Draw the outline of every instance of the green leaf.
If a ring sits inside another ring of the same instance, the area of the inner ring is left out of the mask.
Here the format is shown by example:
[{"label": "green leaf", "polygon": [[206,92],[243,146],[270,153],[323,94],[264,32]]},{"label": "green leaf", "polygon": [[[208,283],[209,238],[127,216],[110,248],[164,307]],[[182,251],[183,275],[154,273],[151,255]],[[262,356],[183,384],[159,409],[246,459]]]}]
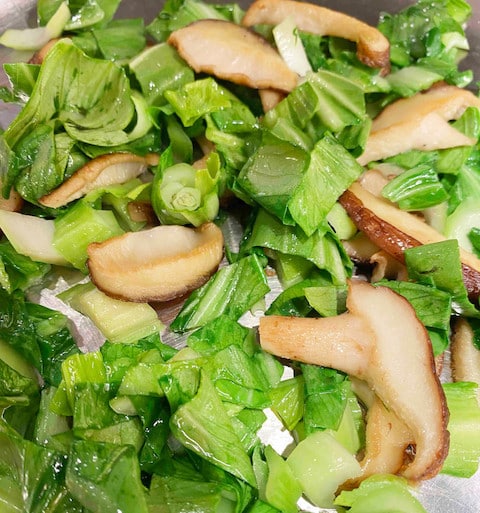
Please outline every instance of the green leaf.
[{"label": "green leaf", "polygon": [[76,268],[86,273],[87,248],[90,243],[97,242],[101,242],[124,233],[112,211],[108,210],[99,210],[90,205],[86,200],[79,200],[64,213],[55,219],[55,229],[53,241],[53,245],[64,257],[69,262]]},{"label": "green leaf", "polygon": [[268,467],[268,476],[265,489],[265,497],[268,502],[276,508],[285,513],[296,513],[298,510],[297,503],[302,494],[302,489],[300,484],[297,480],[294,471],[284,458],[277,453],[269,444],[265,449],[265,456]]},{"label": "green leaf", "polygon": [[117,513],[121,511],[125,513],[148,513],[146,501],[146,493],[140,478],[140,470],[136,453],[132,446],[119,446],[111,444],[82,441],[75,441],[72,446],[67,465],[65,480],[70,493],[93,513]]},{"label": "green leaf", "polygon": [[117,19],[110,22],[102,28],[93,29],[91,32],[96,42],[100,56],[107,60],[116,61],[120,61],[131,58],[135,56],[144,49],[146,42],[144,32],[144,22],[142,18],[135,18],[131,19]]},{"label": "green leaf", "polygon": [[31,364],[37,369],[41,369],[41,354],[37,342],[35,326],[33,321],[28,314],[25,299],[22,291],[16,290],[12,294],[8,294],[4,289],[0,289],[0,339],[5,341]]},{"label": "green leaf", "polygon": [[306,151],[287,142],[270,135],[264,135],[261,145],[248,160],[238,176],[237,180],[240,187],[248,193],[250,197],[260,204],[263,208],[276,216],[286,224],[293,224],[293,220],[288,210],[288,203],[301,182],[308,166],[310,157]]},{"label": "green leaf", "polygon": [[42,447],[23,439],[8,429],[3,420],[0,424],[0,467],[9,467],[9,477],[14,479],[22,493],[22,499],[19,505],[19,511],[28,511],[32,513],[43,513],[47,511],[58,513],[82,513],[81,504],[74,499],[65,486],[65,469],[67,458],[65,454]]},{"label": "green leaf", "polygon": [[48,264],[34,261],[28,257],[17,253],[11,244],[7,240],[0,242],[0,284],[6,291],[10,293],[17,289],[25,290],[34,285],[39,283],[45,276],[52,267]]},{"label": "green leaf", "polygon": [[332,282],[336,284],[344,284],[352,268],[352,264],[330,227],[325,223],[309,236],[298,226],[289,226],[281,223],[278,219],[262,209],[259,209],[250,234],[246,240],[242,241],[242,250],[247,251],[255,247],[267,248],[281,254],[302,257],[311,262],[320,270],[326,271],[330,277]]},{"label": "green leaf", "polygon": [[[125,130],[131,122],[134,112],[134,106],[130,96],[130,88],[124,70],[112,62],[89,58],[72,44],[63,40],[53,48],[44,61],[29,100],[19,114],[5,132],[4,136],[7,143],[12,148],[38,124],[46,123],[51,120],[58,120],[64,125],[66,130],[79,140],[102,145],[113,145],[125,142],[128,138]],[[98,130],[103,130],[102,138],[98,138]],[[90,137],[90,132],[96,134],[95,139]]]},{"label": "green leaf", "polygon": [[287,380],[283,380],[270,390],[269,394],[272,402],[271,408],[281,419],[286,428],[290,431],[294,429],[303,416],[304,410],[304,395],[305,390],[304,383],[304,379],[302,375],[298,375]]},{"label": "green leaf", "polygon": [[5,72],[9,80],[11,87],[11,92],[13,96],[13,101],[16,101],[20,103],[26,103],[31,95],[39,73],[40,66],[37,64],[31,64],[20,62],[16,63],[5,63],[3,66]]},{"label": "green leaf", "polygon": [[309,165],[301,182],[288,202],[288,208],[292,217],[299,226],[309,235],[319,228],[326,217],[336,203],[339,196],[362,174],[363,169],[343,146],[336,141],[332,136],[328,134],[317,143],[311,153]]},{"label": "green leaf", "polygon": [[350,388],[350,384],[345,375],[336,370],[305,364],[301,364],[301,368],[304,379],[305,393],[304,420],[306,436],[318,430],[330,429],[337,430],[340,424],[347,402],[347,396]]},{"label": "green leaf", "polygon": [[221,86],[212,78],[206,78],[184,84],[181,88],[164,91],[164,96],[175,112],[179,117],[185,127],[192,126],[195,122],[208,114],[231,106],[233,102],[238,102],[235,96],[225,88]]},{"label": "green leaf", "polygon": [[363,90],[354,82],[342,75],[326,70],[320,70],[315,73],[308,73],[304,82],[292,91],[286,98],[266,114],[264,124],[267,128],[272,128],[279,118],[285,118],[293,125],[303,129],[312,135],[314,143],[322,136],[325,131],[339,132],[347,126],[357,124],[365,118],[365,103]]},{"label": "green leaf", "polygon": [[428,165],[422,165],[406,170],[388,182],[382,190],[382,196],[397,204],[402,210],[413,211],[422,210],[441,203],[448,199],[448,193],[442,185],[436,172]]},{"label": "green leaf", "polygon": [[141,90],[149,105],[161,106],[168,103],[163,94],[169,90],[175,90],[194,80],[194,72],[179,56],[177,52],[171,46],[166,43],[151,46],[129,62],[129,67],[135,76],[140,86]]},{"label": "green leaf", "polygon": [[237,345],[247,353],[252,354],[255,349],[252,342],[254,336],[252,330],[231,319],[225,315],[221,315],[207,323],[202,327],[189,334],[186,344],[200,354],[206,356],[213,354],[233,344]]},{"label": "green leaf", "polygon": [[451,239],[441,242],[422,245],[405,250],[405,257],[409,278],[422,284],[431,285],[452,295],[452,304],[454,311],[461,313],[466,316],[479,317],[479,312],[469,300],[463,280],[459,250],[458,241]]},{"label": "green leaf", "polygon": [[217,317],[224,314],[234,320],[238,320],[248,309],[254,306],[269,290],[264,270],[258,257],[251,255],[218,270],[207,283],[192,293],[187,300],[179,313],[169,327],[175,332],[183,332],[200,327]]},{"label": "green leaf", "polygon": [[233,429],[229,418],[208,377],[202,372],[199,388],[195,396],[189,401],[178,408],[172,415],[170,422],[170,426],[175,437],[187,448],[228,472],[254,486],[256,482],[250,460],[240,440]]}]

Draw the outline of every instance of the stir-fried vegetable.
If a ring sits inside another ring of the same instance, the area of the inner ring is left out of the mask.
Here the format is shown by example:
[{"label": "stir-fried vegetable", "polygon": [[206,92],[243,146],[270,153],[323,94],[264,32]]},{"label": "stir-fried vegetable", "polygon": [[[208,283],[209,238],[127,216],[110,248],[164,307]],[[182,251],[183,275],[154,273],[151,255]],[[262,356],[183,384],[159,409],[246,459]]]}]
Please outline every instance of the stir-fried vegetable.
[{"label": "stir-fried vegetable", "polygon": [[459,67],[469,48],[465,30],[472,8],[465,0],[420,1],[398,13],[383,13],[376,27],[322,6],[291,0],[257,0],[247,7],[190,0],[167,0],[153,21],[114,19],[119,0],[86,1],[38,0],[38,28],[4,33],[0,44],[36,51],[29,61],[3,65],[10,84],[0,89],[0,99],[18,105],[18,115],[0,136],[0,230],[0,510],[8,512],[97,513],[296,513],[304,508],[359,513],[419,513],[425,510],[409,483],[419,485],[441,473],[467,480],[477,472],[480,454],[479,356],[480,222],[477,197],[480,186],[480,100],[471,73]]}]

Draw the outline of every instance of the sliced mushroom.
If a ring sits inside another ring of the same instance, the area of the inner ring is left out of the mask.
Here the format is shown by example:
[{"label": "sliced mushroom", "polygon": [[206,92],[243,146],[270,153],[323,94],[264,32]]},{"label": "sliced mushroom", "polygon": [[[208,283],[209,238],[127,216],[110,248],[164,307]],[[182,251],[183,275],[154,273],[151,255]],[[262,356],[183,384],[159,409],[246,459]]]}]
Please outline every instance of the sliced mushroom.
[{"label": "sliced mushroom", "polygon": [[58,42],[60,38],[53,38],[55,39],[50,39],[41,49],[37,50],[29,60],[28,63],[31,64],[42,64],[46,56],[54,45]]},{"label": "sliced mushroom", "polygon": [[299,30],[313,34],[340,37],[357,43],[357,55],[360,61],[368,66],[381,68],[388,71],[390,63],[390,45],[388,39],[377,29],[355,18],[333,10],[310,3],[288,0],[258,0],[250,5],[241,23],[249,27],[262,24],[277,25],[287,18],[291,18]]},{"label": "sliced mushroom", "polygon": [[93,190],[111,185],[124,183],[144,173],[149,167],[158,164],[158,156],[154,154],[148,155],[144,157],[128,153],[117,153],[113,154],[107,154],[94,158],[77,171],[57,188],[40,198],[39,201],[42,205],[52,208],[59,208],[83,196]]},{"label": "sliced mushroom", "polygon": [[373,120],[372,131],[376,131],[384,129],[393,125],[405,122],[413,118],[421,118],[432,112],[439,114],[443,119],[448,120],[458,119],[463,114],[467,107],[475,107],[480,108],[480,98],[474,95],[471,91],[454,86],[442,83],[429,89],[428,91],[422,93],[418,93],[411,97],[400,99],[389,105]]},{"label": "sliced mushroom", "polygon": [[272,89],[264,89],[259,91],[260,100],[262,105],[263,110],[265,113],[272,109],[286,97],[286,94],[280,91]]},{"label": "sliced mushroom", "polygon": [[362,472],[361,479],[376,474],[397,474],[402,472],[402,468],[409,462],[407,451],[410,445],[414,443],[415,441],[411,432],[405,424],[396,415],[392,410],[387,409],[381,400],[376,396],[373,403],[369,406],[366,419],[365,448],[365,452],[360,464]]},{"label": "sliced mushroom", "polygon": [[385,186],[389,183],[389,179],[378,169],[372,168],[373,169],[366,170],[358,180],[362,187],[376,196],[382,196],[382,191]]},{"label": "sliced mushroom", "polygon": [[347,299],[347,312],[335,317],[319,318],[308,318],[267,316],[260,319],[260,342],[264,350],[280,357],[337,369],[366,381],[388,410],[392,410],[411,432],[414,440],[415,458],[400,471],[403,476],[414,481],[431,478],[438,473],[447,454],[449,445],[449,435],[447,430],[448,414],[444,393],[436,373],[431,343],[425,328],[418,319],[413,308],[407,300],[389,288],[377,287],[362,281],[350,281]]},{"label": "sliced mushroom", "polygon": [[375,253],[370,259],[370,263],[374,265],[371,280],[374,283],[378,282],[383,279],[387,279],[399,281],[408,281],[408,272],[405,266],[386,252],[381,250]]},{"label": "sliced mushroom", "polygon": [[386,107],[382,112],[373,122],[371,131],[364,152],[357,160],[362,166],[370,162],[387,158],[413,149],[429,151],[439,149],[444,149],[459,146],[470,146],[476,143],[476,139],[468,137],[450,125],[448,121],[458,119],[469,106],[480,108],[480,99],[471,92],[454,86],[444,85],[435,87],[424,93],[418,93],[412,97],[400,99]]},{"label": "sliced mushroom", "polygon": [[152,206],[150,202],[146,201],[132,201],[127,204],[127,208],[128,214],[133,222],[145,223],[149,225],[153,225],[158,224],[158,219],[156,216]]},{"label": "sliced mushroom", "polygon": [[[24,202],[22,197],[18,192],[11,188],[9,194],[7,198],[3,197],[0,192],[0,210],[4,210],[12,212],[19,212],[22,207]],[[3,187],[2,181],[0,178],[0,191]]]},{"label": "sliced mushroom", "polygon": [[467,320],[463,318],[458,318],[454,324],[451,343],[451,358],[452,376],[454,381],[464,381],[477,383],[479,387],[477,389],[477,399],[480,404],[480,351],[474,345],[474,333],[472,328]]},{"label": "sliced mushroom", "polygon": [[342,243],[349,257],[355,262],[361,264],[368,264],[372,256],[379,251],[379,247],[370,240],[364,233],[359,231],[353,238],[342,241]]},{"label": "sliced mushroom", "polygon": [[298,75],[291,70],[276,51],[264,38],[252,31],[231,22],[211,19],[202,19],[175,31],[168,37],[168,43],[174,46],[185,61],[197,72],[204,72],[229,81],[257,89],[277,89],[288,93],[297,86]]},{"label": "sliced mushroom", "polygon": [[[346,191],[342,195],[339,200],[359,230],[366,234],[372,242],[398,260],[403,263],[405,249],[427,244],[447,240],[444,236],[413,214],[400,210],[391,203],[368,192],[357,181]],[[471,300],[476,301],[480,294],[480,261],[477,257],[459,247],[464,282]]]},{"label": "sliced mushroom", "polygon": [[91,278],[95,285],[106,294],[117,299],[140,302],[167,301],[181,296],[205,283],[218,267],[223,255],[223,232],[213,223],[207,223],[197,228],[171,225],[165,225],[138,232],[130,232],[103,242],[90,244],[87,249],[88,257],[87,263]]}]

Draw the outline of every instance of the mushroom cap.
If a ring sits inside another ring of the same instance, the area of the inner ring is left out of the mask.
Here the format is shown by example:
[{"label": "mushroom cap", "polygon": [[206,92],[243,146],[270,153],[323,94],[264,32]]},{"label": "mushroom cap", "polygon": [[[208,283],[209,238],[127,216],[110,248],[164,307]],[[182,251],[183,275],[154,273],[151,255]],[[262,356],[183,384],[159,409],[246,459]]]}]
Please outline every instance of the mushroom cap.
[{"label": "mushroom cap", "polygon": [[223,233],[214,223],[207,223],[197,228],[173,225],[164,225],[137,232],[129,232],[102,242],[90,244],[87,249],[88,257],[87,264],[92,280],[96,286],[106,294],[112,297],[129,301],[143,302],[166,301],[179,297],[204,284],[217,268],[223,258]]},{"label": "mushroom cap", "polygon": [[289,68],[275,49],[260,35],[244,27],[228,21],[209,19],[201,19],[173,32],[168,39],[168,43],[174,46],[182,58],[197,72],[204,72],[229,81],[257,89],[277,89],[282,91],[289,92],[296,87],[298,80],[298,75]]},{"label": "mushroom cap", "polygon": [[299,30],[319,35],[330,35],[346,39],[357,43],[357,57],[366,65],[372,67],[378,67],[388,71],[390,64],[390,44],[387,38],[377,29],[355,18],[331,9],[310,3],[293,0],[257,0],[251,4],[242,20],[242,24],[249,27],[262,24],[277,25],[287,18],[291,18]]},{"label": "mushroom cap", "polygon": [[124,183],[138,176],[147,170],[149,165],[155,165],[158,161],[158,156],[153,154],[145,157],[140,156],[130,153],[116,153],[102,155],[93,159],[79,169],[69,178],[58,187],[49,193],[40,198],[39,201],[42,205],[52,208],[59,208],[85,195],[89,192],[96,189],[116,184]]},{"label": "mushroom cap", "polygon": [[480,99],[471,92],[455,86],[440,84],[425,92],[416,94],[408,98],[402,98],[390,104],[375,118],[364,152],[357,160],[362,166],[370,162],[384,159],[414,149],[428,151],[450,148],[460,146],[470,146],[476,143],[476,139],[468,137],[450,125],[448,121],[458,119],[469,106],[480,108]]}]

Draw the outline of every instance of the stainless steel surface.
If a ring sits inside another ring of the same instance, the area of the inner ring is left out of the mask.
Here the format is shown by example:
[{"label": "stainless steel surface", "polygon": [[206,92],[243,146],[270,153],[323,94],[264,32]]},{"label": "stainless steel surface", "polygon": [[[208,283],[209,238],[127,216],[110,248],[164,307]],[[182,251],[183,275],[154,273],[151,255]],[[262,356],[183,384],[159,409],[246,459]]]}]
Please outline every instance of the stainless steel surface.
[{"label": "stainless steel surface", "polygon": [[[480,513],[480,472],[472,478],[467,480],[441,475],[432,480],[425,483],[415,491],[428,513]],[[381,11],[396,12],[412,2],[408,0],[322,0],[321,4],[356,16],[375,25]],[[20,27],[35,26],[35,19],[34,0],[0,0],[0,32],[9,27]],[[480,0],[469,0],[474,12],[467,28],[471,49],[469,56],[462,64],[463,69],[473,69],[475,73],[475,82],[480,80]],[[124,0],[118,14],[122,17],[137,17],[142,16],[149,20],[157,13],[160,8],[161,2],[157,0]],[[16,109],[9,105],[0,102],[0,127],[4,128],[8,125],[15,114]],[[10,51],[0,46],[0,63],[9,62],[28,59],[28,55]],[[0,72],[0,84],[6,84],[5,76]],[[241,1],[242,6],[247,3]]]}]

